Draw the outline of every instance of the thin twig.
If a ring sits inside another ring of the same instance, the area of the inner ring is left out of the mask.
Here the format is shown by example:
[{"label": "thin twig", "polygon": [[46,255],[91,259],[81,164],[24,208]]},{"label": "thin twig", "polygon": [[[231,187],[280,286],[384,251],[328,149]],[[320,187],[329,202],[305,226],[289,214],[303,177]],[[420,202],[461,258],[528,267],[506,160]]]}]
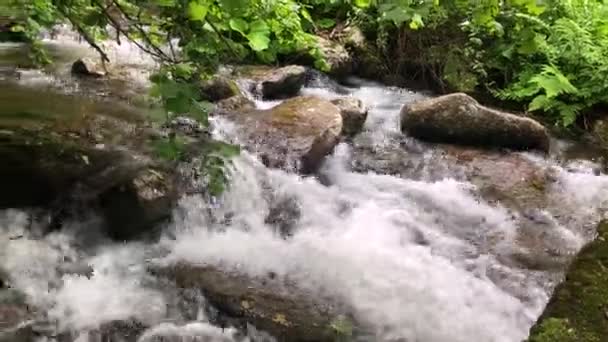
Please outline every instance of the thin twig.
[{"label": "thin twig", "polygon": [[239,59],[238,55],[226,39],[219,31],[215,25],[207,18],[205,20],[211,27],[218,36],[219,36],[223,43],[224,43],[235,59]]},{"label": "thin twig", "polygon": [[59,6],[58,5],[57,9],[63,16],[67,18],[72,25],[78,32],[80,36],[86,40],[88,44],[92,47],[99,53],[103,63],[110,62],[109,58],[102,48],[97,45],[92,37],[90,37],[86,31],[74,20],[70,16],[64,9]]},{"label": "thin twig", "polygon": [[[142,36],[146,44],[156,51],[157,54],[162,56],[166,59],[172,62],[175,62],[175,60],[170,58],[164,51],[154,44],[149,37],[147,32],[139,25],[139,20],[135,21],[118,2],[117,0],[112,0],[113,3],[122,14],[128,21],[132,23]],[[140,11],[138,18],[141,13],[141,9]],[[98,0],[94,0],[97,2],[98,4]]]},{"label": "thin twig", "polygon": [[98,1],[94,0],[97,6],[101,8],[113,27],[121,34],[123,35],[140,49],[145,52],[161,60],[172,60],[163,53],[159,54],[158,52],[152,51],[144,46],[135,39],[130,36],[127,31],[123,30],[120,24],[116,20],[116,19],[112,17],[110,13],[108,13],[106,8]]}]

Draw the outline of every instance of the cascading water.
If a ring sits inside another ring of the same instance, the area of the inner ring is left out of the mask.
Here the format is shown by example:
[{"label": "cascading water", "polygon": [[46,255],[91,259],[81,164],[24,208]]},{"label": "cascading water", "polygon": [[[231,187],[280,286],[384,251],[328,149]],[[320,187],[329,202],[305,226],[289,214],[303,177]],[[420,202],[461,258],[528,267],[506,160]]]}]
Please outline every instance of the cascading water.
[{"label": "cascading water", "polygon": [[[308,294],[342,302],[366,328],[363,341],[447,342],[468,341],[522,342],[546,302],[550,291],[564,270],[565,263],[557,269],[527,269],[510,258],[522,250],[517,232],[523,216],[498,203],[486,201],[477,188],[456,169],[443,167],[432,146],[422,145],[400,133],[398,119],[400,106],[425,95],[363,82],[359,87],[347,89],[347,96],[322,87],[303,89],[303,93],[326,97],[355,96],[371,108],[364,131],[348,143],[341,143],[325,163],[318,177],[305,177],[264,167],[254,154],[244,153],[234,160],[230,187],[220,199],[210,204],[195,196],[183,198],[165,237],[158,242],[116,244],[109,241],[88,243],[98,224],[96,219],[68,224],[62,230],[43,237],[35,236],[34,222],[23,211],[3,211],[0,222],[0,269],[7,270],[13,286],[27,294],[28,302],[45,316],[49,326],[34,329],[52,331],[41,335],[40,341],[60,341],[56,331],[71,331],[71,341],[95,341],[95,330],[110,322],[136,320],[149,328],[139,336],[139,342],[172,341],[268,341],[268,336],[251,326],[245,336],[235,329],[211,325],[204,298],[196,297],[196,313],[192,318],[178,312],[176,290],[147,273],[148,266],[176,262],[217,267],[259,278],[271,273],[279,279],[289,279]],[[547,243],[571,255],[593,236],[587,229],[600,219],[607,203],[608,177],[595,171],[597,164],[579,161],[562,162],[551,157],[521,154],[534,163],[554,169],[556,180],[548,191],[555,205],[541,211]],[[399,157],[405,147],[417,149],[421,157],[416,177],[410,178],[378,173],[388,159]],[[270,210],[284,200],[289,203],[289,224],[282,230],[266,220]],[[221,138],[239,142],[231,123],[216,117],[214,134]],[[258,107],[267,108],[277,104],[257,101]],[[569,212],[569,221],[563,221],[562,212]]]}]

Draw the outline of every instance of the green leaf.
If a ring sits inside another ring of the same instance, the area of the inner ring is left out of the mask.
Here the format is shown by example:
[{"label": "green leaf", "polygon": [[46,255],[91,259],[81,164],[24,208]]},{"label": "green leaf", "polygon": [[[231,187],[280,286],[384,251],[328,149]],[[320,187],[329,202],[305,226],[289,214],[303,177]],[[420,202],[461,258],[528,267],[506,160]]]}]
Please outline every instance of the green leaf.
[{"label": "green leaf", "polygon": [[560,72],[557,68],[553,66],[548,65],[543,68],[542,73],[531,78],[530,81],[532,83],[536,83],[540,88],[544,89],[546,94],[548,98],[553,98],[560,94],[564,93],[568,93],[572,94],[578,92],[578,89],[572,85],[567,77]]},{"label": "green leaf", "polygon": [[176,0],[155,0],[154,3],[155,3],[159,6],[164,7],[174,7],[176,4]]},{"label": "green leaf", "polygon": [[356,6],[360,8],[366,8],[370,7],[371,3],[371,0],[354,0],[355,7]]},{"label": "green leaf", "polygon": [[201,3],[197,1],[191,1],[188,6],[188,15],[191,21],[204,21],[208,12],[209,8],[209,6]]},{"label": "green leaf", "polygon": [[328,29],[333,27],[336,25],[336,21],[332,19],[328,18],[323,18],[317,22],[318,26],[324,29]]},{"label": "green leaf", "polygon": [[248,23],[245,20],[238,18],[234,19],[230,19],[229,24],[229,25],[231,29],[240,33],[244,36],[246,36],[246,33],[249,27]]},{"label": "green leaf", "polygon": [[189,112],[191,108],[191,102],[192,102],[190,98],[186,96],[179,96],[175,97],[169,98],[165,101],[165,106],[167,111],[180,114]]},{"label": "green leaf", "polygon": [[538,95],[532,100],[528,106],[528,109],[531,111],[543,110],[547,110],[549,106],[550,101],[548,99],[546,95]]},{"label": "green leaf", "polygon": [[416,30],[424,26],[421,15],[417,13],[415,13],[412,18],[409,24],[409,26],[412,30]]},{"label": "green leaf", "polygon": [[194,71],[194,66],[190,63],[177,63],[173,68],[173,72],[176,77],[187,79],[191,77]]},{"label": "green leaf", "polygon": [[270,30],[268,26],[264,21],[259,20],[251,23],[250,31],[246,38],[248,38],[250,47],[255,51],[260,51],[265,50],[268,48],[270,41],[269,34],[270,36]]},{"label": "green leaf", "polygon": [[231,13],[238,13],[242,14],[243,9],[248,7],[248,1],[250,0],[219,0],[220,5],[228,12]]}]

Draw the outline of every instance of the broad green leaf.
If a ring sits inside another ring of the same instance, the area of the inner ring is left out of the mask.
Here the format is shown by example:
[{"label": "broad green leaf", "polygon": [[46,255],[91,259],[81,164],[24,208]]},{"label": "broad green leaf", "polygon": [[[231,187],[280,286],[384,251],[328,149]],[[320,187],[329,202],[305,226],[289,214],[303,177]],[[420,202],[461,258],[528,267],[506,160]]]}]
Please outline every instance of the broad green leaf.
[{"label": "broad green leaf", "polygon": [[366,8],[370,7],[371,3],[371,0],[354,0],[355,7],[356,6],[360,8]]},{"label": "broad green leaf", "polygon": [[188,15],[191,21],[204,21],[208,12],[209,8],[208,4],[203,4],[195,0],[196,1],[191,1],[188,6]]},{"label": "broad green leaf", "polygon": [[250,47],[255,51],[260,51],[265,50],[268,48],[270,41],[269,34],[270,36],[270,30],[268,26],[264,21],[259,20],[251,23],[250,31],[246,38],[248,38]]},{"label": "broad green leaf", "polygon": [[244,10],[248,7],[249,3],[249,0],[219,0],[220,5],[228,12],[231,13],[239,13],[242,15]]},{"label": "broad green leaf", "polygon": [[192,100],[188,96],[181,96],[173,97],[166,100],[165,106],[167,111],[180,114],[190,112]]},{"label": "broad green leaf", "polygon": [[240,33],[244,36],[246,36],[246,33],[249,27],[248,23],[245,20],[238,18],[234,19],[229,20],[229,25],[231,29]]},{"label": "broad green leaf", "polygon": [[324,29],[328,29],[333,27],[336,25],[336,21],[330,18],[323,18],[317,22],[318,26]]}]

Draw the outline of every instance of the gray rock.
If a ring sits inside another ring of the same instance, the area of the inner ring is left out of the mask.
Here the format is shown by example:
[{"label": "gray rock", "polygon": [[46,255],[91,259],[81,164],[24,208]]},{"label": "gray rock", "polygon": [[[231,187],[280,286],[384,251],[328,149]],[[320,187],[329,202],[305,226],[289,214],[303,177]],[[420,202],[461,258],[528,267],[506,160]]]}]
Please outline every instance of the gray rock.
[{"label": "gray rock", "polygon": [[278,69],[274,69],[262,75],[257,77],[256,91],[265,99],[278,99],[285,98],[297,95],[305,82],[306,72],[306,68],[298,65],[290,65]]},{"label": "gray rock", "polygon": [[216,114],[230,114],[241,113],[251,111],[255,109],[255,104],[253,101],[242,95],[238,95],[219,101],[216,105],[215,110]]},{"label": "gray rock", "polygon": [[201,93],[204,99],[214,102],[226,99],[231,97],[236,96],[241,94],[240,90],[236,82],[228,77],[219,76],[205,82],[201,86]]},{"label": "gray rock", "polygon": [[171,121],[168,125],[168,127],[175,131],[179,132],[186,135],[192,135],[196,136],[205,133],[207,131],[204,125],[203,125],[198,121],[192,118],[180,116],[171,120]]},{"label": "gray rock", "polygon": [[367,118],[368,110],[363,104],[361,100],[351,97],[344,98],[340,98],[330,101],[339,108],[343,121],[343,134],[347,136],[353,136],[361,131]]},{"label": "gray rock", "polygon": [[159,222],[170,217],[173,208],[177,201],[179,195],[174,174],[164,169],[152,168],[142,169],[136,176],[116,186],[101,194],[99,200],[102,211],[107,222],[107,231],[114,238],[121,240],[130,239],[148,231],[150,227]]},{"label": "gray rock", "polygon": [[531,119],[492,109],[481,105],[473,98],[463,93],[456,93],[405,105],[401,110],[401,127],[403,131],[414,137],[431,141],[486,146],[503,147],[521,150],[536,149],[548,152],[550,145],[549,136],[545,128],[539,123]]}]

